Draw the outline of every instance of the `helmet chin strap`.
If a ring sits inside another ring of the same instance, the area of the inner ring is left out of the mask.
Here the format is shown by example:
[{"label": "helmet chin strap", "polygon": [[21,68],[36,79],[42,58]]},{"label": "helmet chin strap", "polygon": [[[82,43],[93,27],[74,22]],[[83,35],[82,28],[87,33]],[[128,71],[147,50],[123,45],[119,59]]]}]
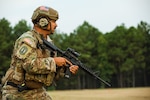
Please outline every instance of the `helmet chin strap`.
[{"label": "helmet chin strap", "polygon": [[[50,34],[54,34],[52,33],[52,29],[51,25],[52,27],[51,22],[48,23],[50,24],[46,27],[48,28],[43,30],[49,31]],[[51,26],[49,26],[49,25],[50,25]],[[49,28],[50,27],[50,30]]]},{"label": "helmet chin strap", "polygon": [[53,35],[52,31],[52,27],[51,26],[52,26],[50,21],[50,31],[49,29],[51,35],[52,33]]}]

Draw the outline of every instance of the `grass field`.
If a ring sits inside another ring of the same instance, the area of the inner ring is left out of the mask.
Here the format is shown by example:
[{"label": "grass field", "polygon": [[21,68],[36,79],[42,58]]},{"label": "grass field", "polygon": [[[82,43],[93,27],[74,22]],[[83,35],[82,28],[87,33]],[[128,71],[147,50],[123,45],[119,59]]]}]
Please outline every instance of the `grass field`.
[{"label": "grass field", "polygon": [[87,90],[73,90],[57,91],[50,91],[48,92],[50,96],[51,96],[53,100],[150,100],[150,87],[147,87],[143,88],[130,88],[114,89],[103,89]]}]

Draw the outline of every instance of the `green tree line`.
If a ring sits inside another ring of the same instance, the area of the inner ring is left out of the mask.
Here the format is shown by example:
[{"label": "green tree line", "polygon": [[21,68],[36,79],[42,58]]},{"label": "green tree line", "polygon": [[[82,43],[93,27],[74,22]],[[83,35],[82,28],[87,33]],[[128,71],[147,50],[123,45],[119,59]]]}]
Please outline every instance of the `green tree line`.
[{"label": "green tree line", "polygon": [[[97,73],[102,78],[111,84],[113,88],[120,87],[133,87],[150,86],[150,61],[149,63],[150,55],[150,25],[147,23],[142,21],[135,27],[132,26],[128,28],[123,24],[119,26],[116,26],[116,28],[110,32],[104,33],[100,31],[95,27],[91,25],[85,20],[82,25],[78,26],[73,32],[69,33],[62,33],[58,31],[54,34],[50,36],[52,39],[55,45],[64,50],[69,47],[73,48],[76,51],[81,54],[79,58],[85,65]],[[25,20],[20,20],[13,28],[10,23],[7,19],[3,18],[0,21],[0,66],[0,79],[4,75],[9,66],[14,43],[17,38],[23,33],[27,31],[32,29],[30,25],[29,26]],[[72,75],[70,79],[62,79],[56,82],[57,86],[51,88],[58,89],[79,89],[102,88],[107,88],[107,86],[92,77],[83,71],[79,69],[79,70],[77,75]]]}]

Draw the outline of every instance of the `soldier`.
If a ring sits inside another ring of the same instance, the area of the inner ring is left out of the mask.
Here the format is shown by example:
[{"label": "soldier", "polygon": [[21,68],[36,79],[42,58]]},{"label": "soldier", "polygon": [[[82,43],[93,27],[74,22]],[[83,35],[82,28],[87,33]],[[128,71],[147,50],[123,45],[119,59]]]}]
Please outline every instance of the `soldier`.
[{"label": "soldier", "polygon": [[2,90],[2,100],[52,100],[50,96],[46,93],[45,86],[50,86],[56,78],[57,79],[58,79],[64,76],[66,65],[69,64],[70,66],[70,72],[74,74],[76,74],[77,70],[78,70],[78,66],[74,65],[66,59],[62,57],[56,57],[56,53],[55,52],[51,52],[48,50],[41,47],[43,41],[42,41],[41,37],[45,38],[47,41],[52,42],[48,35],[53,34],[57,26],[56,22],[58,18],[58,12],[52,8],[43,6],[39,6],[34,12],[31,19],[34,25],[33,30],[27,32],[23,34],[17,39],[15,43],[11,62],[10,67],[6,73],[4,78],[2,80],[3,87]]}]

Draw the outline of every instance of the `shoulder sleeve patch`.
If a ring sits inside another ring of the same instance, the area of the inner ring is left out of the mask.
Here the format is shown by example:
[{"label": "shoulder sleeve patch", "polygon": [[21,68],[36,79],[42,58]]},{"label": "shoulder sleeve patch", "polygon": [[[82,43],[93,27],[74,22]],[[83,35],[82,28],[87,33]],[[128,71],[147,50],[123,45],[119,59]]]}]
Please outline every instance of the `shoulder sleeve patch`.
[{"label": "shoulder sleeve patch", "polygon": [[20,59],[24,59],[28,57],[29,55],[30,53],[31,55],[32,49],[33,48],[28,45],[24,43],[24,45],[23,43],[17,51],[16,56]]}]

